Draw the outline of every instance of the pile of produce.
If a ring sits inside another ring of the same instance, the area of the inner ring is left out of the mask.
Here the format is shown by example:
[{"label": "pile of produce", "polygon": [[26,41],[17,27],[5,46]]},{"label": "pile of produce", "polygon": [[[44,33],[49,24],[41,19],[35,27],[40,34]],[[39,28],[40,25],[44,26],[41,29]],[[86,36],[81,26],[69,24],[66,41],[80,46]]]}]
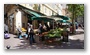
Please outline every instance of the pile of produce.
[{"label": "pile of produce", "polygon": [[51,37],[61,37],[61,34],[63,30],[59,28],[55,28],[57,29],[51,30],[48,32],[49,33],[44,36]]}]

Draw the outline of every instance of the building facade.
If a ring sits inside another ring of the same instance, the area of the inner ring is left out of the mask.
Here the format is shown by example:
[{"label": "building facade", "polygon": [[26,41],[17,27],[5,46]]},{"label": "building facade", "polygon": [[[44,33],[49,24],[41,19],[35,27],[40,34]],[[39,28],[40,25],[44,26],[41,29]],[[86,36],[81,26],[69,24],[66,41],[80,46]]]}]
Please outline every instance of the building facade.
[{"label": "building facade", "polygon": [[[64,9],[61,8],[63,8],[61,4],[20,4],[20,5],[25,7],[29,9],[30,9],[41,12],[42,13],[46,15],[47,16],[55,15],[60,14],[58,15],[63,15],[63,12],[66,12],[62,10]],[[33,27],[36,28],[38,28],[38,23],[40,23],[44,24],[44,21],[39,21],[35,20],[31,23],[33,23]],[[49,22],[48,23],[49,25]]]},{"label": "building facade", "polygon": [[16,22],[15,23],[16,19],[15,21],[16,18],[15,16],[16,14],[15,8],[16,9],[17,8],[14,4],[10,5],[12,4],[5,4],[4,7],[4,24],[5,24],[9,27],[9,31],[10,33],[14,33],[16,25],[15,26]]},{"label": "building facade", "polygon": [[6,24],[9,28],[9,32],[15,34],[16,33],[16,29],[20,26],[22,29],[22,27],[27,28],[27,22],[28,24],[27,20],[28,21],[27,15],[20,9],[19,8],[16,4],[5,4],[4,7],[4,24]]},{"label": "building facade", "polygon": [[[40,21],[36,20],[30,21],[28,17],[28,13],[24,12],[23,10],[19,8],[18,4],[9,4],[5,4],[4,7],[4,23],[8,25],[10,33],[16,33],[16,28],[18,28],[18,26],[22,27],[26,29],[27,28],[27,24],[29,21],[32,25],[33,23],[33,28],[36,29],[38,28],[38,24],[40,23],[44,24],[44,21]],[[63,11],[62,6],[61,4],[19,4],[20,5],[29,9],[33,10],[38,11],[46,15],[47,16],[55,15],[60,14],[58,15],[63,15]],[[48,22],[48,24],[49,24],[49,23]]]},{"label": "building facade", "polygon": [[30,9],[34,10],[39,11],[44,14],[48,16],[59,14],[59,15],[63,15],[63,13],[62,8],[63,8],[61,4],[19,4]]}]

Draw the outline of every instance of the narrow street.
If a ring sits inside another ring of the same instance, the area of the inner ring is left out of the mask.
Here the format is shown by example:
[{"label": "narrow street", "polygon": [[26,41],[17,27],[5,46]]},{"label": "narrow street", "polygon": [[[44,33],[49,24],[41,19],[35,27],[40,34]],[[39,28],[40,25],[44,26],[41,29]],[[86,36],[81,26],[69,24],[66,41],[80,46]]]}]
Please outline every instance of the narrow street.
[{"label": "narrow street", "polygon": [[80,34],[69,36],[69,42],[66,43],[64,42],[60,44],[52,45],[48,45],[40,43],[38,44],[36,43],[32,45],[29,45],[29,40],[26,40],[25,38],[21,40],[16,37],[15,35],[11,34],[10,35],[10,39],[4,39],[4,45],[5,49],[7,49],[6,46],[10,46],[10,49],[84,49],[84,34]]}]

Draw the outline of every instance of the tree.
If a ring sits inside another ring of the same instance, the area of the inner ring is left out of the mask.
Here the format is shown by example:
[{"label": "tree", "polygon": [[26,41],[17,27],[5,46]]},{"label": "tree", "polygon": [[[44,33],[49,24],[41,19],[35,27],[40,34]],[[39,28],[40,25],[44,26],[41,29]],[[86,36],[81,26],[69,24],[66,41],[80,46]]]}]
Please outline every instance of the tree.
[{"label": "tree", "polygon": [[67,5],[68,7],[68,11],[72,13],[71,17],[72,21],[72,31],[73,35],[75,31],[75,26],[74,28],[75,24],[74,26],[75,20],[78,16],[84,16],[84,4],[69,4]]}]

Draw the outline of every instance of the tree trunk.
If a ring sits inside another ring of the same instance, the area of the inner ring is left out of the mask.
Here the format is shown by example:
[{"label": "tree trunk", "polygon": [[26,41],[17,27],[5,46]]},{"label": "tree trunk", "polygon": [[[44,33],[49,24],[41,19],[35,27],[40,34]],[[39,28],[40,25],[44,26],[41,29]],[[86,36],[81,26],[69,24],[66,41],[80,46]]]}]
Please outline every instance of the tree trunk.
[{"label": "tree trunk", "polygon": [[73,12],[72,16],[73,14],[72,23],[72,34],[76,33],[75,32],[74,21],[75,23],[75,18],[74,14],[75,16],[74,7],[75,9],[74,5],[74,3],[72,6]]}]

